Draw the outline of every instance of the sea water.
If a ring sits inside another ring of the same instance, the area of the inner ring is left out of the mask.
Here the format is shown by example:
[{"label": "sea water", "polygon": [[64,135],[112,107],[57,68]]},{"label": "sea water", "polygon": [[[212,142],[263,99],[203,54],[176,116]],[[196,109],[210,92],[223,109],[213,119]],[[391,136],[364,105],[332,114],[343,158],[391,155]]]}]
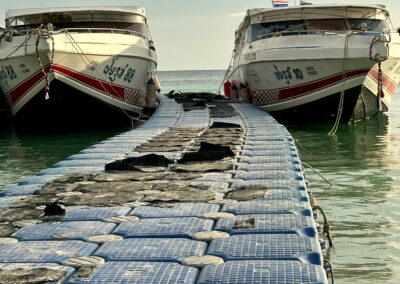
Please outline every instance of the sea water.
[{"label": "sea water", "polygon": [[400,114],[400,92],[394,96],[389,113],[351,124],[341,124],[335,136],[326,135],[333,125],[293,126],[288,128],[294,137],[300,152],[301,160],[309,164],[333,184],[332,186],[309,168],[306,171],[311,188],[319,203],[327,211],[334,240],[334,248],[327,250],[327,259],[331,260],[334,266],[337,283],[400,283]]},{"label": "sea water", "polygon": [[[400,283],[400,105],[400,92],[394,96],[389,113],[351,124],[341,124],[335,137],[327,135],[333,125],[327,124],[319,124],[304,126],[287,126],[295,139],[303,161],[310,165],[334,185],[329,184],[311,169],[306,167],[306,173],[312,190],[320,205],[326,210],[331,226],[334,243],[334,247],[325,251],[325,257],[331,261],[335,270],[336,283]],[[31,133],[19,133],[12,129],[2,130],[0,134],[0,190],[57,162],[93,144],[126,130],[119,128],[111,130],[92,130],[83,132]],[[173,90],[185,92],[217,92],[226,71],[166,71],[157,73],[164,92]]]}]

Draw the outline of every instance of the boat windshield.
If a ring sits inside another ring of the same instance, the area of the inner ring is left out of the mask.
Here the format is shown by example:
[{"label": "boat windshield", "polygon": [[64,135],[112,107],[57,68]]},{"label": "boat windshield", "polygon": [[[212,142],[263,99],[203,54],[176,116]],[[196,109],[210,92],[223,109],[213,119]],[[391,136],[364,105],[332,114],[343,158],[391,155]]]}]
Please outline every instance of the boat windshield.
[{"label": "boat windshield", "polygon": [[293,32],[300,31],[306,31],[306,25],[304,21],[295,20],[293,21],[286,21],[267,23],[260,23],[251,25],[251,41],[262,39],[268,37],[272,37],[275,35],[279,35],[280,32],[285,31],[285,35],[289,35]]},{"label": "boat windshield", "polygon": [[325,19],[321,20],[317,19],[309,20],[298,20],[251,24],[250,31],[251,42],[263,39],[278,36],[287,36],[303,34],[320,34],[321,31],[325,32],[329,32],[358,31],[362,30],[365,23],[367,31],[381,32],[385,29],[391,29],[388,20],[374,19],[347,19],[341,18],[339,19]]},{"label": "boat windshield", "polygon": [[351,30],[361,30],[363,24],[366,24],[368,32],[369,31],[376,31],[381,32],[385,29],[391,29],[391,27],[389,23],[390,22],[385,20],[371,19],[348,19],[348,22],[350,26]]},{"label": "boat windshield", "polygon": [[135,14],[111,11],[81,11],[75,12],[57,12],[37,14],[19,16],[6,19],[6,23],[7,27],[11,27],[20,30],[28,30],[32,28],[37,28],[39,25],[51,23],[55,29],[64,29],[69,28],[86,29],[90,28],[95,29],[120,29],[132,31],[139,33],[146,37],[148,33],[146,24],[146,20],[143,16]]}]

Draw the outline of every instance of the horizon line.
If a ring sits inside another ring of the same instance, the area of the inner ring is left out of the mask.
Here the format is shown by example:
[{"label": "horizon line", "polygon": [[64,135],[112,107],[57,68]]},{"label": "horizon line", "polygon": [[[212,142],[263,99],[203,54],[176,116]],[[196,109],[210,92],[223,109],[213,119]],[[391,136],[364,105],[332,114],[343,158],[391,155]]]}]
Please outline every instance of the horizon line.
[{"label": "horizon line", "polygon": [[178,69],[176,70],[157,70],[157,72],[169,72],[186,71],[224,71],[227,69]]}]

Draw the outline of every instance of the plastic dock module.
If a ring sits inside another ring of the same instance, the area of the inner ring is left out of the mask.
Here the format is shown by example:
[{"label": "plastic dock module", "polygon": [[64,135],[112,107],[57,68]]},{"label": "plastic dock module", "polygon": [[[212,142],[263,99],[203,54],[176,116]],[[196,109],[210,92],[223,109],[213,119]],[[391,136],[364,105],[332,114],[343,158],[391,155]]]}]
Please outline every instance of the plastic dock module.
[{"label": "plastic dock module", "polygon": [[306,188],[305,182],[304,180],[300,180],[290,179],[289,177],[286,179],[264,179],[242,180],[236,180],[231,184],[231,188],[241,188],[253,186],[262,186],[266,188],[270,188],[291,189],[298,189],[302,190]]},{"label": "plastic dock module", "polygon": [[96,252],[95,255],[103,258],[107,261],[140,261],[163,262],[178,262],[187,257],[204,255],[207,248],[207,243],[185,239],[175,239],[171,238],[167,239],[161,239],[136,238],[132,239],[126,239],[121,241],[104,243]]},{"label": "plastic dock module", "polygon": [[233,283],[237,284],[260,283],[276,283],[295,284],[299,283],[320,284],[327,283],[325,272],[321,265],[315,265],[298,261],[288,260],[258,260],[256,261],[232,261],[215,266],[206,266],[201,272],[197,284],[210,284],[214,283],[223,284],[228,284]]},{"label": "plastic dock module", "polygon": [[307,203],[308,199],[303,201],[283,200],[280,199],[276,200],[266,200],[258,199],[260,200],[246,201],[231,204],[227,204],[223,206],[222,211],[231,213],[238,214],[277,213],[295,213],[297,212],[302,214],[311,216],[311,208],[308,202]]},{"label": "plastic dock module", "polygon": [[0,210],[3,209],[10,207],[18,198],[19,200],[19,196],[2,196],[4,197],[0,197]]},{"label": "plastic dock module", "polygon": [[252,171],[259,171],[278,170],[284,170],[291,169],[295,171],[299,171],[302,169],[301,168],[300,164],[296,164],[289,162],[278,162],[276,163],[256,163],[252,164],[246,163],[239,163],[237,164],[237,168],[238,170],[251,172]]},{"label": "plastic dock module", "polygon": [[247,155],[246,152],[252,153],[250,152],[265,151],[286,151],[286,153],[293,153],[291,152],[297,153],[297,150],[293,142],[279,143],[275,143],[269,142],[268,144],[264,143],[265,144],[253,145],[247,144],[243,145],[241,154],[242,153],[243,155]]},{"label": "plastic dock module", "polygon": [[317,226],[310,201],[308,185],[296,146],[289,131],[269,114],[250,104],[226,99],[206,93],[172,94],[158,96],[159,106],[153,115],[144,123],[136,128],[91,146],[22,181],[0,193],[0,222],[2,226],[0,250],[0,270],[14,271],[20,268],[25,272],[42,268],[60,276],[57,283],[83,284],[96,283],[216,284],[289,283],[327,284]]},{"label": "plastic dock module", "polygon": [[35,225],[26,226],[22,228],[12,235],[14,237],[20,240],[26,241],[43,240],[61,239],[74,240],[84,240],[91,236],[99,235],[108,234],[112,232],[116,225],[111,223],[107,223],[96,221],[80,221],[78,222],[72,222],[50,223],[43,223]]},{"label": "plastic dock module", "polygon": [[95,173],[99,173],[104,171],[104,166],[78,166],[74,167],[54,167],[43,170],[38,173],[38,176],[45,175],[49,175],[56,174],[54,175],[63,174],[61,175],[68,174],[79,173],[86,174]]},{"label": "plastic dock module", "polygon": [[232,178],[232,174],[220,173],[204,173],[201,178],[195,179],[195,181],[217,181],[221,182],[222,181],[228,181]]},{"label": "plastic dock module", "polygon": [[142,284],[146,283],[161,284],[175,283],[184,284],[192,284],[196,283],[198,273],[197,269],[184,266],[176,263],[154,262],[108,262],[103,265],[96,268],[92,274],[87,278],[83,278],[73,279],[67,283],[72,284],[111,284],[109,283],[118,284]]},{"label": "plastic dock module", "polygon": [[0,244],[0,263],[58,263],[60,264],[64,261],[70,258],[76,257],[89,256],[97,249],[98,245],[86,243],[81,241],[31,241],[29,242],[21,242],[14,244]]},{"label": "plastic dock module", "polygon": [[[312,235],[315,235],[314,223],[311,216],[304,216],[299,214],[295,214],[259,214],[241,215],[237,215],[232,218],[223,218],[218,220],[215,226],[215,230],[227,232],[231,235],[242,234],[278,233],[291,232],[308,232]],[[244,223],[245,225],[239,226]]]},{"label": "plastic dock module", "polygon": [[258,156],[282,156],[286,155],[290,156],[297,155],[297,152],[288,148],[290,149],[281,149],[283,150],[277,149],[273,149],[253,150],[248,150],[242,151],[242,155],[245,156],[255,157]]},{"label": "plastic dock module", "polygon": [[301,172],[300,171],[288,170],[271,170],[269,171],[260,171],[244,172],[240,172],[236,173],[234,177],[235,179],[248,180],[256,180],[271,179],[278,180],[283,179],[287,179],[292,180],[290,179],[299,180],[304,180],[304,178]]},{"label": "plastic dock module", "polygon": [[214,225],[214,221],[191,217],[186,217],[182,218],[159,218],[143,219],[133,222],[125,222],[121,224],[114,230],[113,234],[121,235],[126,238],[141,238],[145,237],[152,238],[189,238],[195,233],[203,231],[211,231]]},{"label": "plastic dock module", "polygon": [[312,264],[321,265],[322,263],[322,257],[320,253],[320,245],[317,239],[313,237],[302,236],[297,234],[254,234],[252,235],[240,235],[234,236],[224,239],[213,240],[208,249],[207,254],[222,257],[225,261],[240,260],[252,260],[275,259],[296,260],[308,262]]},{"label": "plastic dock module", "polygon": [[292,155],[288,155],[268,156],[242,156],[239,161],[241,163],[250,163],[248,164],[255,163],[283,163],[300,164],[300,162],[297,155],[293,154]]},{"label": "plastic dock module", "polygon": [[192,127],[205,126],[209,123],[209,119],[208,112],[205,110],[192,110],[194,111],[186,112],[184,113],[181,118],[176,125],[176,127]]},{"label": "plastic dock module", "polygon": [[268,189],[265,194],[264,199],[270,200],[283,199],[299,200],[303,200],[307,199],[308,194],[305,188],[304,190],[301,189],[294,190],[288,189],[290,190],[282,189]]},{"label": "plastic dock module", "polygon": [[41,188],[41,185],[22,185],[18,186],[12,186],[7,188],[0,192],[0,197],[5,196],[19,196],[30,195],[34,193],[37,190]]},{"label": "plastic dock module", "polygon": [[79,153],[68,157],[63,161],[80,160],[105,160],[112,161],[119,158],[123,157],[126,154],[116,153],[111,153],[108,152],[104,153]]},{"label": "plastic dock module", "polygon": [[28,178],[24,180],[20,181],[18,185],[43,185],[49,182],[51,182],[64,174],[49,174],[47,175],[38,175]]},{"label": "plastic dock module", "polygon": [[164,208],[148,206],[141,206],[134,209],[130,214],[137,216],[141,218],[161,218],[184,217],[201,217],[204,213],[213,212],[218,212],[220,208],[219,205],[203,203],[170,203],[168,207]]},{"label": "plastic dock module", "polygon": [[64,161],[54,164],[56,165],[51,166],[55,168],[62,167],[88,167],[103,166],[107,163],[110,162],[110,159],[97,159],[89,160],[91,159],[87,159],[83,160],[70,160]]},{"label": "plastic dock module", "polygon": [[66,207],[65,217],[60,221],[104,221],[112,217],[124,216],[128,214],[132,209],[129,207],[124,206],[114,207],[99,207],[77,206]]}]

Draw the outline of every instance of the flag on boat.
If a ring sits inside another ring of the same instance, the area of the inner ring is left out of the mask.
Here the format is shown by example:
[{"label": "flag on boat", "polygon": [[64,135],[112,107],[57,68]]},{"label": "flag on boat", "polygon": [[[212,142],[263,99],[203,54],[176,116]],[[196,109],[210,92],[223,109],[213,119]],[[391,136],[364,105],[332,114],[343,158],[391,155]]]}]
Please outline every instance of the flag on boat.
[{"label": "flag on boat", "polygon": [[287,7],[288,5],[288,0],[272,0],[272,4],[274,8],[277,7]]},{"label": "flag on boat", "polygon": [[312,5],[311,1],[305,0],[300,0],[300,5]]}]

